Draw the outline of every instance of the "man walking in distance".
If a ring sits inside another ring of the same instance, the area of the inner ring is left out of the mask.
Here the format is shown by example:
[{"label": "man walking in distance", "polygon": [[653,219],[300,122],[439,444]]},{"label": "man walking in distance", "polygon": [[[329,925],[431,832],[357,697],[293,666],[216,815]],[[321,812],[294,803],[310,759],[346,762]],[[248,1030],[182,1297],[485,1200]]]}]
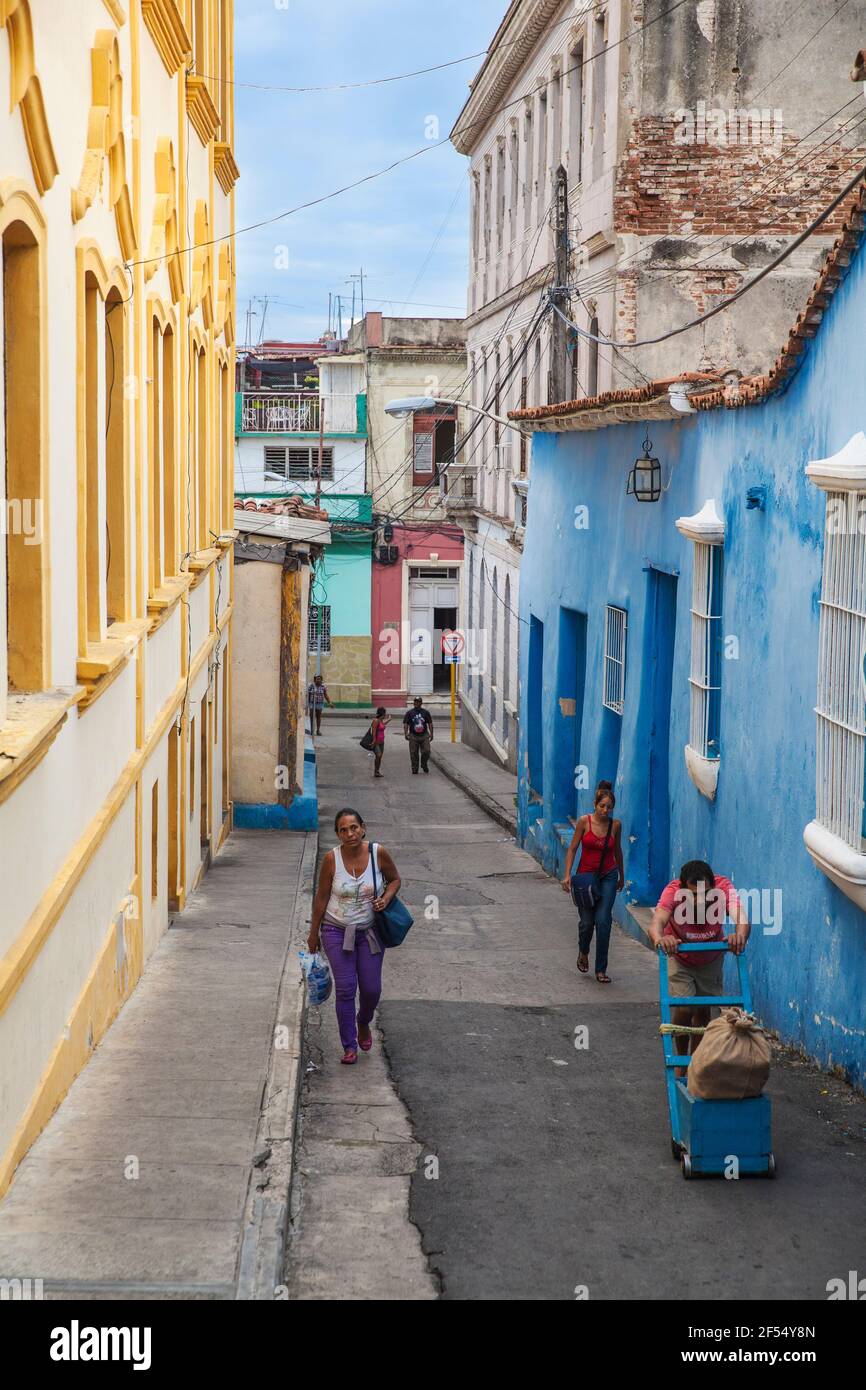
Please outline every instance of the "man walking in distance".
[{"label": "man walking in distance", "polygon": [[421,696],[416,696],[413,701],[413,707],[405,713],[403,721],[404,735],[409,744],[412,773],[417,775],[419,768],[419,755],[421,768],[425,774],[429,773],[430,744],[433,738],[433,722],[429,711],[424,707]]},{"label": "man walking in distance", "polygon": [[310,716],[310,732],[313,733],[313,718],[315,714],[315,733],[321,736],[321,723],[323,707],[326,702],[329,707],[333,707],[321,674],[316,674],[308,689],[308,704]]}]

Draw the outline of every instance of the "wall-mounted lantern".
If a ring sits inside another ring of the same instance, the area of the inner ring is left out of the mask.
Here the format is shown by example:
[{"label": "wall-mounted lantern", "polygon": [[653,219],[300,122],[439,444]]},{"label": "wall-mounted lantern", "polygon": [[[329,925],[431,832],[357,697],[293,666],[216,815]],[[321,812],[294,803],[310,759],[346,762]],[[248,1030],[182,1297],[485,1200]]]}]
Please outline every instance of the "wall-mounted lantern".
[{"label": "wall-mounted lantern", "polygon": [[647,432],[643,444],[643,455],[636,460],[628,477],[627,494],[634,495],[639,502],[658,502],[662,492],[660,463],[658,459],[650,454],[652,446]]}]

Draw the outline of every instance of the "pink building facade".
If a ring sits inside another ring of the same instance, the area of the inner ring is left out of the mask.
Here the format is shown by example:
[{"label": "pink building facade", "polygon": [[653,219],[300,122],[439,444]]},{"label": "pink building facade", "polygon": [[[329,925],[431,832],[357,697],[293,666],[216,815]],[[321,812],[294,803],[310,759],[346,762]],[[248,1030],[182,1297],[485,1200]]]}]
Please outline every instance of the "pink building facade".
[{"label": "pink building facade", "polygon": [[[373,707],[402,708],[416,694],[425,698],[450,692],[450,667],[443,662],[441,640],[442,631],[458,629],[463,579],[463,533],[458,526],[434,523],[426,526],[395,524],[385,532],[390,538],[377,544],[373,559],[372,584],[372,645],[371,676]],[[458,689],[461,684],[462,667],[458,667]]]}]

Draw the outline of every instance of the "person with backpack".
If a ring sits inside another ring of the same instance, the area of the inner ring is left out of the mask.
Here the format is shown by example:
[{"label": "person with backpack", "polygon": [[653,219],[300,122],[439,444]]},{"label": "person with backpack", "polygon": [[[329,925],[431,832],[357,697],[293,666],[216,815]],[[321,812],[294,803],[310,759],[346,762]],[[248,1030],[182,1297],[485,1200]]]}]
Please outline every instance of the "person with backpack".
[{"label": "person with backpack", "polygon": [[371,723],[370,730],[372,738],[372,751],[374,758],[374,777],[382,777],[381,766],[385,743],[385,730],[387,725],[391,720],[392,716],[388,715],[385,708],[380,706],[377,710],[374,718]]},{"label": "person with backpack", "polygon": [[[358,811],[345,807],[337,813],[334,824],[340,846],[326,852],[320,867],[307,944],[311,953],[323,949],[331,967],[335,985],[335,1004],[343,1052],[342,1064],[352,1065],[358,1061],[358,1048],[368,1053],[373,1044],[370,1025],[381,994],[383,950],[374,928],[375,913],[384,911],[399,892],[401,880],[390,853],[381,845],[366,843],[366,827]],[[360,1004],[356,1015],[356,995]]]},{"label": "person with backpack", "polygon": [[412,773],[417,774],[419,770],[419,758],[421,769],[425,774],[429,773],[430,744],[433,738],[433,723],[431,714],[423,705],[422,697],[416,696],[413,701],[413,707],[405,713],[403,721],[404,735],[409,744]]},{"label": "person with backpack", "polygon": [[[589,948],[595,932],[595,976],[598,983],[611,983],[607,968],[615,893],[624,887],[624,867],[621,843],[621,821],[612,818],[615,801],[612,785],[609,781],[600,781],[595,794],[594,811],[579,818],[566,856],[565,873],[561,882],[564,890],[572,893],[578,906],[580,924],[577,968],[580,973],[587,973]],[[572,887],[572,868],[579,846],[581,851],[576,886]]]}]

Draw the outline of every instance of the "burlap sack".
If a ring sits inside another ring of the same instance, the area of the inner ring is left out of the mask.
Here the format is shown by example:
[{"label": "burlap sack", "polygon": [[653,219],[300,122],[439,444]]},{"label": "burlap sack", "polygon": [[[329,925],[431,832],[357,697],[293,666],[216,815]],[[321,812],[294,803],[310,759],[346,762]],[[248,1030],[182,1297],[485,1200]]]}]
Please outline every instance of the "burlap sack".
[{"label": "burlap sack", "polygon": [[758,1096],[764,1088],[769,1075],[770,1049],[766,1036],[753,1016],[738,1008],[728,1008],[710,1022],[687,1069],[688,1091],[692,1096],[703,1099],[741,1099]]}]

